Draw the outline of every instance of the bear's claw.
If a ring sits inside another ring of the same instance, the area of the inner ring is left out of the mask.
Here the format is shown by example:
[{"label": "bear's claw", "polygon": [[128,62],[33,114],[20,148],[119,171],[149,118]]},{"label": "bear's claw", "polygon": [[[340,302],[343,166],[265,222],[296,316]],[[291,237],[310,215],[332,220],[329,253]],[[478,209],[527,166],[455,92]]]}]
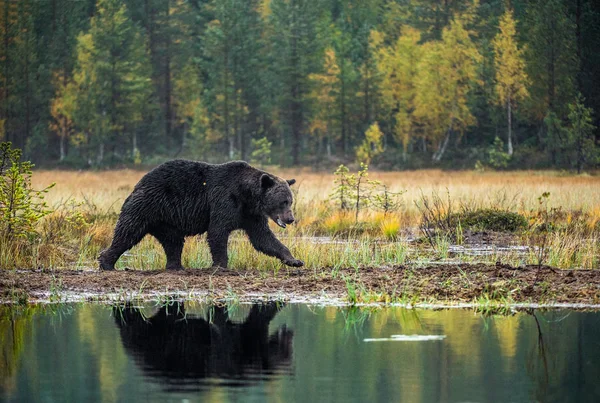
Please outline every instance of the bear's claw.
[{"label": "bear's claw", "polygon": [[99,268],[101,271],[106,271],[115,270],[114,263],[112,264],[106,261],[107,259],[105,255],[106,251],[103,251],[99,256],[98,258]]},{"label": "bear's claw", "polygon": [[289,266],[296,267],[300,267],[304,266],[304,262],[298,259],[289,259],[291,260],[287,260],[283,261],[283,263]]}]

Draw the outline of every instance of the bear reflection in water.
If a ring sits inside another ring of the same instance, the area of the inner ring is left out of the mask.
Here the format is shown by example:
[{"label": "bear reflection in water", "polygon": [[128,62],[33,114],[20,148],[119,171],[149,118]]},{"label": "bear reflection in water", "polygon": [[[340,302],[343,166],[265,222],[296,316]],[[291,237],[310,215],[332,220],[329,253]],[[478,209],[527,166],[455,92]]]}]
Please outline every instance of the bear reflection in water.
[{"label": "bear reflection in water", "polygon": [[114,308],[114,314],[125,349],[148,376],[160,378],[170,384],[195,380],[201,378],[218,378],[246,380],[268,377],[277,374],[289,372],[292,355],[293,332],[284,325],[269,336],[269,324],[281,308],[281,304],[271,303],[253,305],[245,321],[240,323],[231,322],[226,307],[209,307],[207,315],[212,321],[186,314],[184,304],[180,302],[163,307],[153,316],[149,318],[145,317],[139,308],[130,306]]}]

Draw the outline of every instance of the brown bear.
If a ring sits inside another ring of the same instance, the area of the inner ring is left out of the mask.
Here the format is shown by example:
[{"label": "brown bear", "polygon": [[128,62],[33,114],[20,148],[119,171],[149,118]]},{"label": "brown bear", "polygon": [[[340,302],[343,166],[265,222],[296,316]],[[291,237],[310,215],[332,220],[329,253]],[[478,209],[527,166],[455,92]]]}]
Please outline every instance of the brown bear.
[{"label": "brown bear", "polygon": [[165,163],[148,172],[136,185],[133,191],[124,202],[115,230],[111,246],[100,254],[99,261],[101,270],[113,270],[116,262],[123,253],[133,247],[147,234],[152,234],[162,245],[167,256],[166,270],[182,270],[181,257],[185,236],[207,233],[207,239],[213,260],[213,266],[226,268],[228,263],[227,251],[228,237],[233,230],[242,229],[247,233],[252,244],[258,251],[277,258],[287,265],[295,267],[303,266],[303,262],[293,257],[289,250],[275,236],[268,226],[268,217],[284,228],[295,221],[291,208],[294,199],[289,186],[295,183],[294,179],[286,181],[268,173],[257,169],[242,161],[214,164],[184,160],[174,160]]}]

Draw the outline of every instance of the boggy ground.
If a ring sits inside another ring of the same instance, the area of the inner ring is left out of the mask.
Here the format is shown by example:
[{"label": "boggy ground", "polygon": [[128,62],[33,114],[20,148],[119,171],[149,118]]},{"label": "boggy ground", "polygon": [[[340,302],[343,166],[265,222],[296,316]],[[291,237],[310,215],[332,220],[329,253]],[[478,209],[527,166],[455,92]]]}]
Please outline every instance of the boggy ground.
[{"label": "boggy ground", "polygon": [[370,302],[397,302],[409,304],[428,303],[452,304],[462,302],[474,303],[478,305],[495,304],[532,303],[551,304],[555,303],[600,304],[600,270],[560,270],[545,266],[529,266],[516,268],[505,265],[470,264],[444,265],[422,267],[400,266],[382,268],[301,270],[281,269],[277,273],[256,270],[190,269],[180,272],[124,270],[110,272],[62,270],[58,271],[36,270],[0,270],[0,299],[5,301],[44,300],[60,301],[68,295],[79,294],[95,300],[114,298],[138,298],[150,299],[158,293],[200,295],[214,300],[232,298],[247,300],[258,297],[275,298],[325,298],[353,303]]}]

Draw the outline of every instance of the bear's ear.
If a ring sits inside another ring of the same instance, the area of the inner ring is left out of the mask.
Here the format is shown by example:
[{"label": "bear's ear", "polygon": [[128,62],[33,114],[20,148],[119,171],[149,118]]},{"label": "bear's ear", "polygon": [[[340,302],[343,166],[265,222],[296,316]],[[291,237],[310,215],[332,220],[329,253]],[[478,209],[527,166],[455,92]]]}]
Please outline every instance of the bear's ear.
[{"label": "bear's ear", "polygon": [[296,183],[296,180],[294,179],[289,179],[291,180],[287,180],[288,185],[291,186]]},{"label": "bear's ear", "polygon": [[266,174],[262,174],[260,179],[261,183],[261,187],[264,189],[266,189],[274,185],[275,183],[275,181],[270,175]]}]

